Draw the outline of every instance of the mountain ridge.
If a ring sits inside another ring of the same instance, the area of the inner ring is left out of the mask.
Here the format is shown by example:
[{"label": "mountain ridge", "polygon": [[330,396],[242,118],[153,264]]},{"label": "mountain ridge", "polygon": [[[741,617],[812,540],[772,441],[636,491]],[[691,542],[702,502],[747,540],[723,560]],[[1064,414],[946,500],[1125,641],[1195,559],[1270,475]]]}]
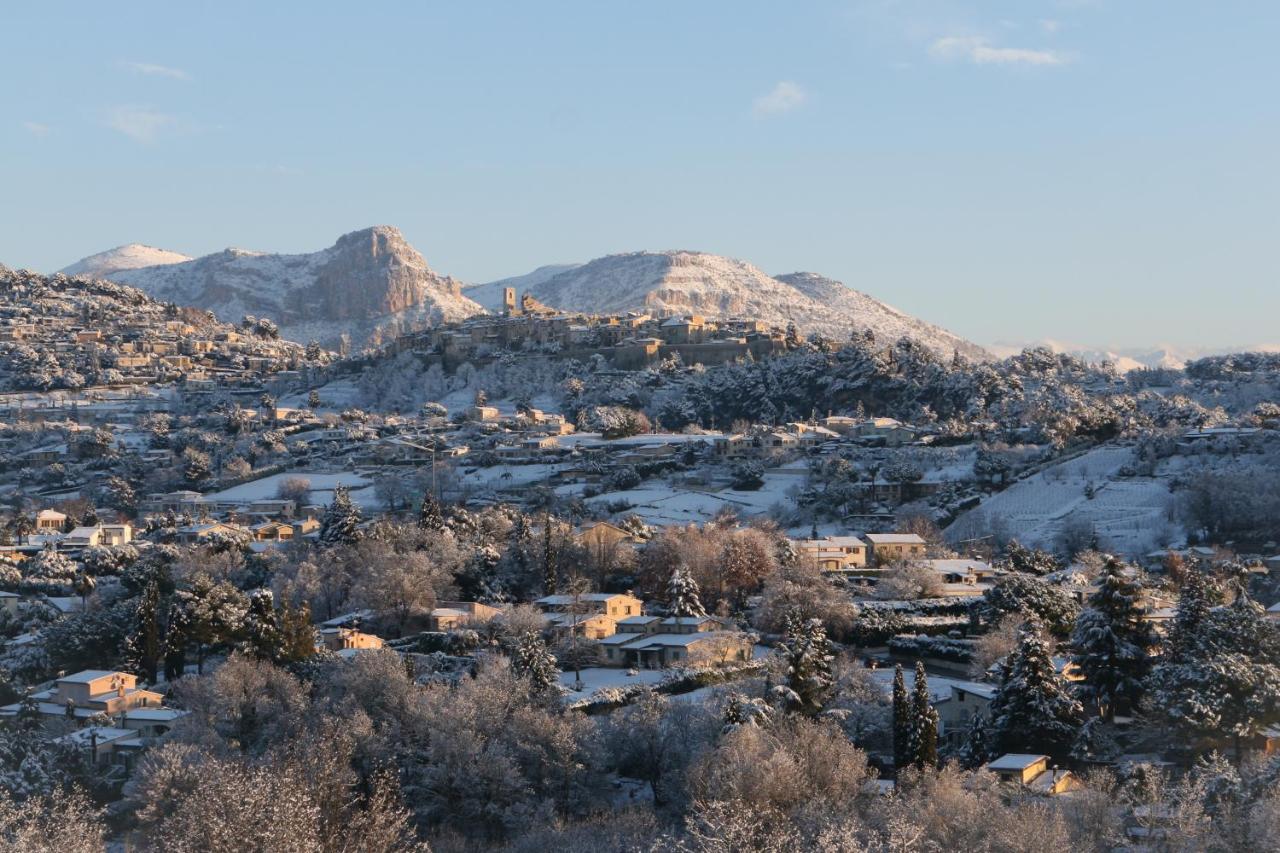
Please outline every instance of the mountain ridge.
[{"label": "mountain ridge", "polygon": [[539,274],[550,269],[544,266],[529,274],[463,288],[465,293],[492,311],[501,307],[502,285],[529,292],[539,301],[563,310],[603,313],[646,311],[657,315],[698,314],[711,318],[752,317],[782,327],[793,321],[803,333],[817,332],[844,340],[851,332],[870,330],[887,341],[909,336],[946,358],[956,351],[974,360],[989,360],[992,356],[983,348],[933,324],[920,320],[835,280],[813,273],[792,273],[773,277],[748,262],[713,254],[688,250],[630,252],[608,255],[549,274]]}]

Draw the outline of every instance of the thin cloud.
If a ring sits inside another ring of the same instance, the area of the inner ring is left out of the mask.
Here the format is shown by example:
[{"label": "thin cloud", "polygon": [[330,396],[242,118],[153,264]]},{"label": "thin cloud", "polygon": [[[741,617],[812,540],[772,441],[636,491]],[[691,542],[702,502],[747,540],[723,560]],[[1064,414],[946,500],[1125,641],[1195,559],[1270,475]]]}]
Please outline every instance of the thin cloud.
[{"label": "thin cloud", "polygon": [[800,85],[789,81],[780,81],[767,92],[754,99],[752,106],[752,114],[758,118],[783,114],[794,110],[801,106],[808,101],[809,95]]},{"label": "thin cloud", "polygon": [[994,46],[987,39],[976,36],[946,36],[935,40],[929,49],[930,54],[939,60],[954,61],[965,61],[980,65],[1010,65],[1059,66],[1069,63],[1068,57],[1058,51]]},{"label": "thin cloud", "polygon": [[51,129],[49,125],[40,122],[32,121],[24,121],[21,126],[29,133],[37,137],[45,137],[50,133]]},{"label": "thin cloud", "polygon": [[1042,30],[1047,33],[1052,34],[1056,33],[1061,30],[1062,25],[1060,21],[1053,19],[1041,19],[1039,23]]},{"label": "thin cloud", "polygon": [[150,76],[157,76],[177,80],[189,80],[190,76],[186,71],[176,68],[152,63],[134,62],[126,62],[125,66],[134,72]]},{"label": "thin cloud", "polygon": [[130,106],[120,106],[112,109],[108,115],[106,122],[107,126],[141,143],[153,143],[162,132],[176,125],[176,118],[148,107]]}]

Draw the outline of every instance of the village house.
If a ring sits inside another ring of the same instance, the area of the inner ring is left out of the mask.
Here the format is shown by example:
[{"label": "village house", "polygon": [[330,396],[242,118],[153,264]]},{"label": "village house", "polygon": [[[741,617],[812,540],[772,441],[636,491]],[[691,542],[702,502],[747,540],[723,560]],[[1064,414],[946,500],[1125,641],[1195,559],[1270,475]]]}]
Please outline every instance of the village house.
[{"label": "village house", "polygon": [[755,641],[751,635],[730,629],[716,617],[662,617],[640,615],[618,620],[616,633],[599,641],[605,652],[606,665],[652,669],[673,666],[706,666],[751,660]]},{"label": "village house", "polygon": [[485,623],[502,613],[501,609],[477,602],[453,601],[440,601],[429,615],[430,631],[441,632],[468,627]]},{"label": "village house", "polygon": [[817,539],[794,540],[794,543],[802,558],[814,561],[823,572],[844,572],[863,568],[867,565],[868,549],[867,543],[855,536],[828,536]]},{"label": "village house", "polygon": [[52,509],[43,509],[38,512],[35,519],[35,533],[44,535],[61,533],[67,518],[65,514]]},{"label": "village house", "polygon": [[1050,758],[1045,755],[1019,754],[1005,754],[985,765],[985,769],[994,773],[1004,782],[1021,786],[1033,792],[1047,795],[1063,793],[1077,788],[1078,784],[1070,772],[1048,764]]},{"label": "village house", "polygon": [[586,593],[579,595],[550,595],[536,600],[534,604],[547,615],[549,629],[555,632],[576,632],[593,639],[601,639],[613,635],[618,621],[627,617],[641,614],[643,602],[639,599],[627,594]]},{"label": "village house", "polygon": [[[117,725],[148,737],[156,737],[167,732],[175,720],[185,712],[164,707],[163,694],[137,686],[138,676],[129,673],[103,670],[86,670],[56,679],[53,688],[30,694],[40,712],[49,722],[70,718],[81,721],[103,714],[113,717]],[[14,717],[23,706],[21,702],[0,707],[0,717]]]},{"label": "village house", "polygon": [[906,533],[871,533],[865,537],[870,546],[870,557],[875,564],[882,565],[914,559],[924,558],[926,551],[926,544],[923,538],[916,534]]},{"label": "village house", "polygon": [[322,628],[319,632],[320,638],[320,648],[339,653],[346,651],[358,651],[384,648],[383,638],[350,627],[334,626]]},{"label": "village house", "polygon": [[100,524],[93,526],[84,526],[75,528],[60,540],[58,544],[60,550],[82,550],[88,548],[104,546],[118,546],[130,543],[133,538],[133,528],[127,524],[115,524],[109,525]]}]

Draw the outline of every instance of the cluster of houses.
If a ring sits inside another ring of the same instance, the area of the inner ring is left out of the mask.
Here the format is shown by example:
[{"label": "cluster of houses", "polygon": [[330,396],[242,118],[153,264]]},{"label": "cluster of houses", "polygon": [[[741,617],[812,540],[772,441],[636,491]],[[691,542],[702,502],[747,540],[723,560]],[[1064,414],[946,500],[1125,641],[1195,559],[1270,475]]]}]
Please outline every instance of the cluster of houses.
[{"label": "cluster of houses", "polygon": [[504,308],[501,314],[478,316],[398,338],[391,346],[394,351],[413,351],[440,359],[447,366],[469,361],[477,364],[504,353],[516,352],[584,359],[598,354],[617,369],[636,369],[678,355],[685,364],[722,364],[748,356],[761,358],[786,349],[785,333],[754,319],[712,321],[698,315],[661,317],[635,312],[615,316],[558,312],[537,303],[528,293],[518,300],[512,287],[504,291]]}]

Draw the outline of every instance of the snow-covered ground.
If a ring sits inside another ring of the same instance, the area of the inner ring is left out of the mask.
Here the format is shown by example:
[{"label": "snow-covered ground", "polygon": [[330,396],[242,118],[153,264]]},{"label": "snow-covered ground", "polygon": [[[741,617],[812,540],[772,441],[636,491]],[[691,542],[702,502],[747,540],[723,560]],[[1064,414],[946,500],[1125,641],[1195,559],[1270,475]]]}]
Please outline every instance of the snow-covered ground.
[{"label": "snow-covered ground", "polygon": [[[1102,547],[1128,555],[1142,554],[1181,534],[1169,517],[1171,502],[1167,482],[1155,477],[1118,478],[1119,469],[1134,460],[1132,448],[1106,446],[1045,469],[984,500],[979,506],[960,517],[946,532],[953,542],[971,536],[988,534],[992,523],[1001,525],[1008,534],[1028,546],[1054,548],[1066,529],[1095,530]],[[1091,485],[1094,491],[1092,499],[1085,492]]]},{"label": "snow-covered ground", "polygon": [[724,508],[732,509],[741,516],[764,515],[771,507],[789,501],[788,492],[801,481],[787,473],[767,472],[763,487],[756,491],[697,489],[659,483],[646,484],[638,488],[602,494],[587,500],[587,504],[597,508],[623,501],[631,506],[619,515],[638,515],[651,525],[666,526],[709,522]]},{"label": "snow-covered ground", "polygon": [[569,701],[590,697],[595,691],[604,688],[622,688],[637,684],[655,685],[661,682],[665,674],[665,670],[643,669],[634,671],[634,675],[627,674],[633,670],[622,668],[595,667],[581,670],[581,677],[584,687],[580,692],[573,689],[576,675],[573,671],[560,673],[560,684],[569,691],[565,698]]},{"label": "snow-covered ground", "polygon": [[355,472],[320,473],[302,472],[286,472],[265,477],[211,494],[209,498],[216,501],[239,501],[248,502],[258,500],[274,499],[277,495],[280,483],[287,478],[303,478],[311,483],[311,498],[314,503],[326,504],[332,501],[334,489],[341,484],[350,488],[353,500],[366,509],[372,509],[378,506],[370,481],[367,477]]}]

